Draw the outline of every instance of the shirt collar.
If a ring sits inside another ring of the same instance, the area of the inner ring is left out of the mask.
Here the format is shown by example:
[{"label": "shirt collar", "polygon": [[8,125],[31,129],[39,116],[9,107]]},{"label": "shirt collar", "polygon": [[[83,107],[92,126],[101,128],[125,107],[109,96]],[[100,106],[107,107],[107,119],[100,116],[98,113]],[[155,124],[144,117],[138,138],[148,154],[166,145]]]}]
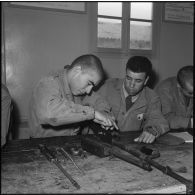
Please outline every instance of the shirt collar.
[{"label": "shirt collar", "polygon": [[[129,95],[124,86],[124,81],[123,83],[123,87],[122,85],[124,96],[125,98]],[[139,96],[140,94],[141,93],[137,94],[136,96],[132,96],[132,102],[135,102]]]}]

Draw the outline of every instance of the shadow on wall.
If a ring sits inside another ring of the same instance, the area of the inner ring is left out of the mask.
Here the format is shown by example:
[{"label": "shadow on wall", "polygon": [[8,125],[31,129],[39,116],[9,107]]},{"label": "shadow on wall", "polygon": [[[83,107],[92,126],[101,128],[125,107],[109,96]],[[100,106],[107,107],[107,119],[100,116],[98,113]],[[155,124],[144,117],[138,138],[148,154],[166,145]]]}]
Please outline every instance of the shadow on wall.
[{"label": "shadow on wall", "polygon": [[11,122],[10,127],[10,132],[8,132],[12,135],[9,135],[13,138],[11,139],[17,139],[19,134],[19,130],[20,118],[20,114],[19,109],[15,101],[12,98],[13,111],[12,109],[10,124]]},{"label": "shadow on wall", "polygon": [[159,80],[159,75],[157,74],[158,73],[153,70],[148,81],[147,85],[149,88],[154,89],[154,88],[158,82]]}]

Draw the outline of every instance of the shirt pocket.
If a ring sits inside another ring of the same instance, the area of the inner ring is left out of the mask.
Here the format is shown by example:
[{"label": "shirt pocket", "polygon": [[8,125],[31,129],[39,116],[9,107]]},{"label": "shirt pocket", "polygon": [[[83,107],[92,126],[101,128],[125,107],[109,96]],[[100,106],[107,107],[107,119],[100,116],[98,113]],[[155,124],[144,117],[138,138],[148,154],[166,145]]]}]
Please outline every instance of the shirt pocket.
[{"label": "shirt pocket", "polygon": [[141,122],[145,120],[146,118],[146,109],[144,106],[143,108],[139,108],[141,109],[135,111],[134,115],[134,119],[139,122]]}]

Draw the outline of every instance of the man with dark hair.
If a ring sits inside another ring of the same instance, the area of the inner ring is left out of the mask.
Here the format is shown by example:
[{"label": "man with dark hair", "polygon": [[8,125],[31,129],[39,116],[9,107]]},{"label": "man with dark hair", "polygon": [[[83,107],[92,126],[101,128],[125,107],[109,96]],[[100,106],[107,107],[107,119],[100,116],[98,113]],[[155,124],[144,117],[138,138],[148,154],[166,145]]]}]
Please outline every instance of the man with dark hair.
[{"label": "man with dark hair", "polygon": [[133,140],[139,142],[150,143],[154,142],[155,139],[169,130],[168,123],[163,116],[160,110],[161,106],[160,103],[160,99],[156,93],[151,89],[146,86],[148,80],[152,69],[152,65],[149,59],[145,57],[141,56],[134,56],[129,59],[126,65],[126,75],[124,79],[112,78],[114,79],[108,79],[98,92],[108,101],[112,109],[112,111],[118,123],[118,126],[121,132],[130,131],[143,131],[139,137]]},{"label": "man with dark hair", "polygon": [[114,123],[114,118],[110,112],[110,108],[106,101],[98,94],[92,92],[93,87],[97,86],[103,78],[103,69],[102,64],[99,58],[91,54],[83,55],[74,60],[70,66],[67,66],[62,70],[54,74],[48,76],[40,80],[40,81],[33,91],[32,97],[30,101],[29,116],[30,137],[49,137],[53,136],[76,135],[80,128],[81,124],[80,122],[91,120],[102,125],[105,129],[113,128]]},{"label": "man with dark hair", "polygon": [[164,80],[156,87],[156,91],[159,95],[161,99],[162,107],[162,112],[167,120],[169,121],[170,128],[173,129],[182,129],[193,128],[193,66],[183,66],[178,72],[176,77],[171,77]]}]

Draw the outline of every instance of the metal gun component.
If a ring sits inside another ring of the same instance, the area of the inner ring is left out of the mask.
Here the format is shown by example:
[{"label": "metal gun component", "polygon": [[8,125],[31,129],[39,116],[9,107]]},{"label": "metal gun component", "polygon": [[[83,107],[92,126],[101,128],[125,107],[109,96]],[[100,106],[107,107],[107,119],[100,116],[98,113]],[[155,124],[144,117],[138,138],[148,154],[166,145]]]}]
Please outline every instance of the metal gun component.
[{"label": "metal gun component", "polygon": [[[158,157],[159,156],[160,156],[160,152],[158,155],[158,152],[156,150],[153,155],[152,152],[150,157],[150,155],[142,154],[139,151],[131,149],[128,147],[120,145],[119,147],[121,148],[140,159],[141,161],[145,161],[146,162],[152,166],[156,168],[165,174],[168,175],[186,185],[186,190],[188,194],[191,194],[193,190],[193,182],[191,180],[187,180],[187,179],[181,176],[176,173],[168,166],[164,166],[158,163],[151,159]],[[147,151],[152,150],[146,147],[144,149],[142,146],[141,150],[146,152]]]},{"label": "metal gun component", "polygon": [[[163,166],[151,159],[159,157],[160,155],[159,151],[152,151],[146,147],[144,148],[143,146],[141,150],[136,149],[132,149],[124,145],[119,143],[116,139],[113,139],[112,134],[108,134],[106,133],[107,136],[101,137],[99,134],[99,139],[100,139],[104,142],[112,144],[110,145],[113,146],[117,146],[122,149],[128,152],[139,159],[143,162],[145,162],[151,166],[155,167],[156,168],[166,174],[186,185],[186,189],[187,194],[192,194],[193,192],[193,182],[181,176],[176,173],[168,166]],[[98,132],[103,131],[102,128],[92,123],[90,126],[94,132],[95,135],[98,136]],[[98,151],[96,147],[96,152]]]},{"label": "metal gun component", "polygon": [[149,158],[144,159],[147,161],[145,162],[147,162],[153,166],[167,175],[168,175],[184,184],[185,186],[186,184],[186,193],[189,194],[193,194],[193,183],[192,181],[185,178],[181,176],[176,173],[168,166],[163,166],[160,164]]},{"label": "metal gun component", "polygon": [[90,136],[88,137],[83,137],[81,140],[81,145],[83,149],[87,151],[100,157],[106,157],[112,155],[125,161],[135,165],[145,170],[150,171],[152,170],[150,166],[147,162],[141,161],[137,159],[133,156],[132,157],[128,154],[129,155],[125,154],[123,150],[116,146],[113,146],[104,142],[103,142],[95,137]]},{"label": "metal gun component", "polygon": [[66,149],[71,153],[68,153],[74,156],[80,156],[82,158],[87,158],[87,152],[81,148],[77,146],[73,146],[73,147],[68,148],[70,149]]},{"label": "metal gun component", "polygon": [[78,166],[68,153],[69,152],[67,152],[61,147],[62,148],[57,148],[57,152],[58,151],[66,158],[70,159],[74,165],[81,173],[85,175],[84,171],[82,170],[80,170],[82,169],[78,167]]},{"label": "metal gun component", "polygon": [[121,150],[117,147],[113,146],[110,152],[111,155],[116,156],[116,157],[121,159],[132,164],[141,168],[148,171],[152,171],[152,168],[151,168],[150,164],[149,164],[146,162],[138,160],[134,158],[130,158],[129,156],[122,154]]},{"label": "metal gun component", "polygon": [[39,144],[38,147],[43,155],[49,160],[47,161],[49,161],[55,164],[62,172],[69,180],[77,189],[80,189],[80,186],[71,176],[61,165],[59,162],[59,160],[52,151],[48,149],[45,145],[41,144]]}]

